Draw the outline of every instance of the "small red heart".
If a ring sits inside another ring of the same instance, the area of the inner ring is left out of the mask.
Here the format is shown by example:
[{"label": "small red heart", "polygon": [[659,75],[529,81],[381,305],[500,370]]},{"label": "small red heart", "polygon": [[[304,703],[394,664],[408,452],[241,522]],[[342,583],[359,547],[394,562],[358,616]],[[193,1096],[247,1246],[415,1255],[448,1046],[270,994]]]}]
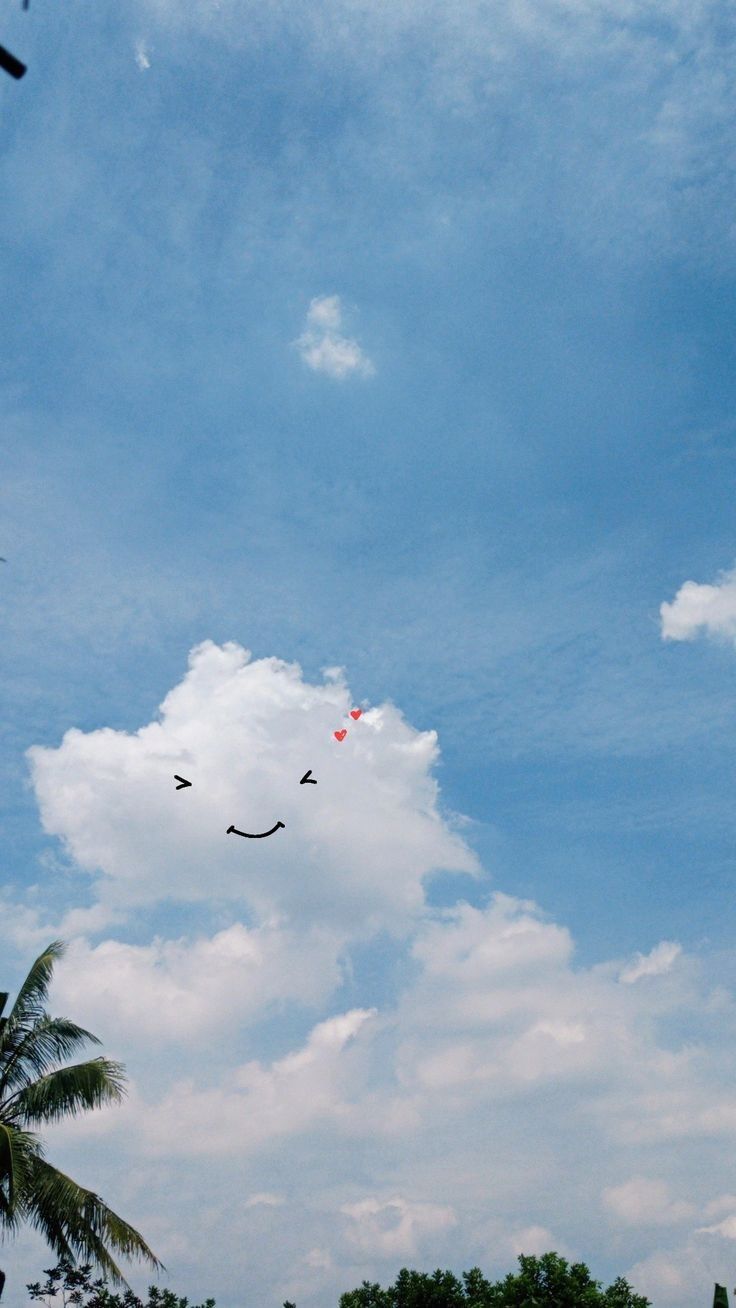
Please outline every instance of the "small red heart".
[{"label": "small red heart", "polygon": [[339,741],[342,741],[345,737],[347,733],[347,729],[344,729],[339,731],[335,731],[334,734],[335,738]]},{"label": "small red heart", "polygon": [[354,720],[358,720],[362,713],[362,709],[356,709],[351,711],[350,710],[350,715]]}]

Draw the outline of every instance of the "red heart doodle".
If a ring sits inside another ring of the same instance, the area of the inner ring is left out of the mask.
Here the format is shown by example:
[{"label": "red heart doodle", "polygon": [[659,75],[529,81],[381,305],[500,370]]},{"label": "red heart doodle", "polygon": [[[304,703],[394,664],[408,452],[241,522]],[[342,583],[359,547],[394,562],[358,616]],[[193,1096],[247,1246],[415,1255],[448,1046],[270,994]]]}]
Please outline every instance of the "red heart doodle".
[{"label": "red heart doodle", "polygon": [[335,737],[338,741],[342,741],[345,737],[347,733],[347,729],[342,729],[344,730],[336,731],[333,733]]},{"label": "red heart doodle", "polygon": [[358,720],[362,713],[362,709],[356,709],[351,711],[350,710],[350,715],[354,720]]}]

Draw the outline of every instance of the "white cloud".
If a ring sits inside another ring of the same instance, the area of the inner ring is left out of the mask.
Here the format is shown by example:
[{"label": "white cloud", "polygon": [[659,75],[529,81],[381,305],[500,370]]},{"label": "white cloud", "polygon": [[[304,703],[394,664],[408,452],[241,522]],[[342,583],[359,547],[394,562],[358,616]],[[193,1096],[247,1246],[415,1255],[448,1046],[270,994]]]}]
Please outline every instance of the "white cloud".
[{"label": "white cloud", "polygon": [[348,1238],[364,1255],[396,1258],[417,1257],[420,1237],[426,1235],[434,1236],[458,1224],[458,1219],[452,1208],[429,1202],[411,1202],[396,1196],[382,1202],[373,1197],[342,1205],[341,1210],[353,1223],[347,1231]]},{"label": "white cloud", "polygon": [[305,1261],[308,1266],[320,1270],[326,1270],[331,1268],[333,1264],[328,1250],[317,1248],[313,1248],[305,1256]]},{"label": "white cloud", "polygon": [[[384,1017],[373,1007],[343,1009],[321,1021],[290,1052],[270,1060],[236,1061],[214,1080],[194,1041],[184,1076],[176,1075],[157,1097],[138,1073],[124,1102],[51,1129],[50,1144],[77,1157],[84,1142],[104,1144],[107,1163],[119,1153],[133,1176],[139,1165],[154,1159],[164,1188],[171,1166],[184,1167],[193,1180],[212,1166],[259,1178],[292,1172],[290,1159],[298,1160],[300,1203],[316,1205],[280,1275],[290,1276],[315,1303],[355,1282],[356,1257],[370,1272],[410,1259],[416,1266],[487,1261],[487,1250],[542,1254],[551,1248],[595,1268],[610,1235],[609,1261],[650,1299],[685,1308],[705,1264],[702,1241],[733,1244],[736,1203],[726,1188],[728,1145],[736,1133],[732,1092],[734,1058],[699,1044],[671,1052],[657,1030],[657,1020],[684,1015],[692,1025],[709,1007],[685,959],[669,971],[654,966],[645,985],[622,984],[620,963],[573,971],[570,933],[542,918],[533,902],[497,893],[483,910],[465,904],[424,914],[415,925],[413,957],[418,969]],[[184,985],[184,952],[161,946],[96,953],[76,944],[58,967],[59,994],[77,967],[75,1012],[86,988],[106,986],[108,959],[125,959],[121,994],[131,993],[131,1028],[140,1015],[139,994],[149,985],[152,1005],[175,1012],[178,982],[185,1011],[202,1024]],[[193,946],[192,969],[205,985],[202,1002],[217,1019],[226,985],[234,985],[233,1010],[242,1010],[237,968],[244,968],[243,989],[259,983],[249,950],[260,938],[262,964],[268,968],[268,930],[255,937],[240,927]],[[247,1246],[251,1264],[265,1255],[243,1216],[218,1235],[220,1253],[203,1249],[209,1274]],[[294,1183],[286,1196],[253,1182],[241,1210],[293,1225]],[[688,1151],[705,1136],[723,1142],[723,1166],[687,1170]],[[653,1252],[646,1229],[685,1226],[681,1246]],[[622,1224],[630,1231],[633,1268],[622,1263],[614,1237]],[[725,1030],[736,1016],[722,994],[720,1012]],[[374,1184],[365,1186],[362,1159],[369,1158]],[[122,1020],[123,1010],[108,996],[113,1019]],[[575,1232],[588,1231],[588,1247],[580,1248]],[[155,960],[166,969],[156,978]]]},{"label": "white cloud", "polygon": [[548,1228],[540,1226],[531,1226],[518,1230],[509,1236],[507,1242],[509,1248],[516,1257],[520,1254],[539,1256],[552,1249],[565,1256],[565,1251],[561,1244]]},{"label": "white cloud", "polygon": [[275,1207],[282,1206],[285,1202],[283,1196],[279,1196],[268,1192],[258,1192],[248,1198],[244,1206],[248,1208],[259,1206]]},{"label": "white cloud", "polygon": [[308,311],[305,330],[296,342],[302,358],[310,368],[341,380],[352,373],[366,377],[375,374],[374,365],[355,341],[344,336],[339,332],[342,325],[342,311],[339,295],[313,298]]},{"label": "white cloud", "polygon": [[[428,909],[421,880],[437,865],[478,870],[477,861],[439,812],[436,733],[414,731],[393,706],[367,707],[356,723],[343,671],[331,667],[323,685],[309,684],[296,665],[251,657],[239,645],[207,642],[193,650],[188,673],[165,698],[158,718],[131,734],[107,729],[67,732],[59,747],[30,750],[32,775],[45,826],[94,877],[92,907],[65,910],[74,938],[55,971],[49,1005],[107,1039],[107,1030],[124,1040],[130,1080],[125,1101],[48,1129],[49,1156],[94,1186],[107,1177],[105,1198],[143,1231],[155,1233],[182,1278],[190,1265],[217,1301],[237,1302],[236,1270],[246,1256],[258,1302],[298,1284],[304,1308],[315,1308],[363,1278],[393,1280],[398,1260],[428,1267],[478,1263],[499,1276],[498,1258],[553,1249],[598,1271],[602,1258],[654,1302],[686,1308],[706,1271],[725,1284],[718,1260],[736,1233],[728,1160],[735,1135],[736,1006],[722,969],[704,985],[697,964],[674,940],[587,968],[576,966],[572,935],[531,901],[495,892],[484,905]],[[337,996],[346,952],[384,929],[404,952],[397,994],[380,1002],[358,993]],[[203,924],[188,937],[115,940],[112,915],[145,931],[145,911],[165,911],[169,899],[188,905]],[[277,1025],[269,1051],[253,1048],[261,1022],[294,1001],[321,1008],[305,1027]],[[225,834],[231,821],[256,831],[279,818],[286,828],[254,843]],[[651,1234],[668,1226],[679,1236],[670,1248],[653,1248]],[[222,1202],[207,1189],[214,1159],[221,1179]],[[30,910],[17,921],[22,937],[39,929]],[[195,1195],[208,1193],[206,1230]],[[175,790],[174,772],[193,781],[189,789]],[[308,767],[319,784],[298,785]],[[630,1264],[620,1257],[622,1225]],[[110,936],[93,945],[85,931]],[[342,745],[331,733],[346,725]]]},{"label": "white cloud", "polygon": [[[636,1264],[629,1276],[634,1278],[633,1283],[638,1287],[645,1285],[656,1285],[658,1292],[657,1302],[687,1303],[688,1279],[693,1280],[691,1268],[691,1278],[687,1277],[682,1268],[677,1266],[671,1253],[658,1251]],[[651,1296],[652,1291],[639,1291]],[[686,1261],[682,1257],[681,1262]]]},{"label": "white cloud", "polygon": [[662,603],[660,609],[662,624],[662,638],[673,640],[693,640],[702,627],[710,635],[736,641],[736,568],[730,572],[723,574],[717,585],[701,584],[689,580],[682,584],[672,604]]},{"label": "white cloud", "polygon": [[[322,687],[305,683],[298,667],[271,658],[253,662],[240,645],[204,643],[191,652],[189,673],[165,698],[159,718],[133,734],[108,730],[67,732],[58,748],[33,747],[28,752],[44,829],[62,839],[67,857],[99,877],[91,889],[96,902],[86,908],[69,907],[60,923],[40,925],[40,911],[27,908],[5,914],[8,932],[23,947],[42,946],[56,936],[72,941],[55,977],[54,1003],[96,1034],[112,1030],[127,1045],[210,1047],[283,1004],[324,1005],[350,971],[348,943],[383,930],[401,938],[424,907],[423,879],[437,867],[481,875],[477,857],[438,814],[439,789],[431,774],[438,753],[436,732],[415,732],[392,705],[365,710],[356,723],[348,714],[355,704],[337,668]],[[132,912],[172,902],[194,905],[204,924],[190,936],[130,944],[108,937],[93,946],[83,937],[124,924]],[[278,822],[286,825],[264,840],[248,840],[226,832],[229,825],[258,833]],[[412,1116],[405,1105],[387,1111],[388,1129],[397,1129]],[[222,928],[209,935],[203,926],[211,914]],[[192,785],[179,791],[173,775],[185,776]],[[348,735],[338,744],[332,732],[345,726]],[[309,768],[317,784],[299,784]],[[340,1035],[334,1025],[315,1038]]]},{"label": "white cloud", "polygon": [[150,68],[150,60],[147,46],[144,40],[140,39],[135,42],[135,61],[140,70],[144,71]]},{"label": "white cloud", "polygon": [[[84,870],[99,876],[93,888],[103,908],[117,913],[169,900],[180,903],[234,905],[263,923],[278,918],[285,926],[311,919],[323,929],[351,935],[359,921],[366,936],[382,928],[401,936],[424,903],[423,878],[438,868],[480,875],[479,859],[439,815],[439,787],[430,772],[438,756],[436,732],[415,732],[391,704],[365,710],[357,722],[348,715],[355,703],[342,679],[315,686],[304,681],[298,666],[271,657],[250,662],[250,653],[232,641],[220,647],[207,640],[192,651],[187,675],[162,701],[159,718],[131,734],[106,728],[88,732],[70,729],[57,748],[33,747],[27,752],[44,829],[62,840],[68,855]],[[266,839],[250,840],[228,832],[229,826],[257,834],[269,830],[278,820],[285,825]],[[237,953],[245,948],[243,937],[230,937],[228,947]],[[193,783],[179,791],[175,773]],[[309,768],[317,784],[299,783]],[[339,744],[332,732],[345,728],[348,734]],[[151,965],[139,954],[145,972]]]},{"label": "white cloud", "polygon": [[314,330],[328,331],[337,330],[341,327],[342,316],[339,296],[333,296],[317,297],[311,301],[307,316],[307,327]]},{"label": "white cloud", "polygon": [[[609,1088],[618,1082],[622,1064],[630,1071],[631,1061],[641,1056],[651,1072],[655,1055],[648,1026],[637,1022],[635,990],[601,974],[572,972],[572,942],[567,931],[539,920],[534,904],[498,893],[483,911],[464,904],[442,911],[418,928],[411,952],[424,969],[411,991],[403,996],[400,1006],[401,1024],[413,1032],[399,1053],[402,1084],[431,1094],[445,1092],[469,1103],[489,1095],[503,1098],[532,1087],[562,1083],[591,1076]],[[635,1095],[635,1082],[627,1081],[629,1095]],[[655,987],[663,983],[654,972],[651,983]]]},{"label": "white cloud", "polygon": [[697,1212],[696,1206],[686,1201],[675,1201],[670,1198],[670,1186],[665,1181],[636,1177],[620,1185],[604,1188],[601,1195],[604,1206],[626,1225],[669,1225],[678,1223],[693,1217]]},{"label": "white cloud", "polygon": [[717,1216],[724,1213],[736,1212],[736,1195],[732,1194],[724,1194],[709,1202],[704,1209],[704,1215],[707,1217]]},{"label": "white cloud", "polygon": [[157,1104],[146,1102],[137,1082],[130,1081],[125,1103],[102,1108],[95,1115],[56,1126],[55,1137],[70,1143],[109,1133],[124,1133],[131,1147],[147,1159],[248,1156],[270,1148],[277,1140],[306,1131],[326,1119],[338,1124],[345,1110],[342,1102],[351,1064],[344,1054],[346,1048],[376,1016],[376,1010],[353,1010],[315,1025],[303,1047],[267,1065],[255,1060],[234,1068],[215,1087],[198,1088],[190,1075],[176,1082]]},{"label": "white cloud", "polygon": [[655,1250],[632,1265],[626,1274],[628,1279],[659,1308],[684,1308],[712,1297],[714,1283],[729,1286],[732,1282],[733,1251],[722,1244],[718,1247],[713,1238],[708,1240],[695,1231],[678,1246]]},{"label": "white cloud", "polygon": [[736,1240],[736,1212],[716,1224],[704,1226],[696,1228],[698,1233],[713,1233],[721,1235],[730,1240]]},{"label": "white cloud", "polygon": [[237,923],[209,938],[170,940],[155,939],[150,945],[130,945],[107,939],[92,949],[82,938],[73,941],[58,972],[54,993],[57,1006],[75,1014],[92,1031],[104,1026],[123,1037],[143,1041],[197,1044],[219,1040],[244,1022],[255,1019],[273,1001],[296,999],[305,1004],[323,1003],[342,979],[336,959],[341,943],[336,934],[315,924],[313,929],[298,932],[282,925],[275,919],[251,930]]},{"label": "white cloud", "polygon": [[620,981],[627,984],[632,984],[643,976],[656,976],[668,972],[681,952],[681,946],[675,942],[663,941],[647,955],[637,954],[637,960],[623,969],[619,977]]}]

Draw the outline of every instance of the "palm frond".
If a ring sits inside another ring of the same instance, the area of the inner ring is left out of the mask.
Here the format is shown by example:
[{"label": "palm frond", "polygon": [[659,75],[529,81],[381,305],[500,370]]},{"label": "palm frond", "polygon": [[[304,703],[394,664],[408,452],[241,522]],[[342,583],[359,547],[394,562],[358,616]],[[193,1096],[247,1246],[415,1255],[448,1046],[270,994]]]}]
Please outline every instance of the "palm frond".
[{"label": "palm frond", "polygon": [[27,1188],[32,1172],[32,1160],[42,1154],[40,1143],[34,1133],[27,1131],[8,1120],[0,1120],[0,1223],[7,1228],[16,1229],[22,1215],[16,1208],[17,1202]]},{"label": "palm frond", "polygon": [[88,1040],[97,1045],[102,1043],[96,1036],[65,1018],[53,1018],[45,1014],[35,1020],[29,1029],[15,1029],[11,1034],[14,1038],[0,1046],[0,1100],[7,1090],[30,1081],[29,1068],[37,1075],[44,1075],[51,1065],[67,1057],[81,1044]]},{"label": "palm frond", "polygon": [[67,1248],[72,1247],[76,1256],[93,1259],[116,1283],[128,1284],[106,1246],[128,1257],[143,1257],[157,1269],[166,1270],[165,1266],[157,1259],[139,1233],[108,1208],[99,1196],[83,1188],[69,1177],[40,1158],[36,1156],[31,1162],[28,1187],[22,1197],[24,1210],[34,1226],[41,1231],[56,1252],[62,1252],[62,1242]]},{"label": "palm frond", "polygon": [[75,1261],[75,1251],[65,1232],[65,1225],[60,1215],[50,1207],[40,1213],[30,1193],[19,1200],[20,1218],[27,1221],[31,1220],[32,1224],[42,1232],[53,1251],[61,1260]]},{"label": "palm frond", "polygon": [[13,1026],[40,1018],[44,1015],[42,1004],[46,999],[54,965],[57,959],[61,958],[66,951],[66,945],[60,941],[53,941],[36,959],[20,989],[8,1019],[9,1026]]},{"label": "palm frond", "polygon": [[[5,1046],[5,1033],[9,1020],[7,1016],[0,1016],[0,1054]],[[0,1014],[4,1013],[8,998],[8,992],[0,992]]]},{"label": "palm frond", "polygon": [[56,1121],[68,1115],[74,1115],[81,1109],[92,1109],[109,1102],[122,1102],[126,1076],[122,1064],[101,1057],[84,1063],[58,1069],[22,1088],[2,1105],[3,1114],[30,1124]]},{"label": "palm frond", "polygon": [[[156,1269],[166,1270],[140,1235],[105,1204],[101,1198],[46,1162],[41,1144],[26,1125],[54,1121],[82,1110],[122,1100],[125,1075],[123,1065],[101,1057],[68,1067],[54,1067],[84,1040],[102,1044],[96,1036],[64,1018],[54,1019],[43,1009],[55,961],[66,951],[63,942],[55,941],[37,958],[21,988],[8,1018],[0,1017],[0,1232],[27,1220],[42,1233],[57,1255],[72,1262],[80,1255],[93,1259],[107,1276],[130,1288],[111,1254],[147,1259]],[[0,1016],[4,1010],[8,994],[0,991]]]}]

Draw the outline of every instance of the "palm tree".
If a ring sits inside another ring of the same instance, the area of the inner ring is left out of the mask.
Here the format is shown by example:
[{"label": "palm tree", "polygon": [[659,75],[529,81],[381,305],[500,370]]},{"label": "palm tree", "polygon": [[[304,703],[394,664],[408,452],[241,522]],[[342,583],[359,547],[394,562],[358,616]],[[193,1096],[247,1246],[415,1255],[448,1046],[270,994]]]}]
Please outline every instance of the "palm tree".
[{"label": "palm tree", "polygon": [[[101,1057],[75,1065],[53,1068],[87,1039],[101,1045],[98,1038],[64,1018],[51,1018],[43,1008],[55,960],[62,956],[67,946],[60,941],[52,942],[36,960],[23,983],[9,1017],[1,1017],[9,995],[0,991],[0,1230],[14,1231],[26,1219],[43,1234],[56,1254],[73,1262],[78,1255],[97,1263],[115,1283],[129,1286],[108,1250],[146,1259],[157,1269],[165,1270],[138,1232],[108,1208],[98,1195],[84,1188],[45,1160],[43,1146],[30,1127],[122,1099],[125,1074],[122,1065]],[[6,1278],[0,1271],[0,1296]]]}]

